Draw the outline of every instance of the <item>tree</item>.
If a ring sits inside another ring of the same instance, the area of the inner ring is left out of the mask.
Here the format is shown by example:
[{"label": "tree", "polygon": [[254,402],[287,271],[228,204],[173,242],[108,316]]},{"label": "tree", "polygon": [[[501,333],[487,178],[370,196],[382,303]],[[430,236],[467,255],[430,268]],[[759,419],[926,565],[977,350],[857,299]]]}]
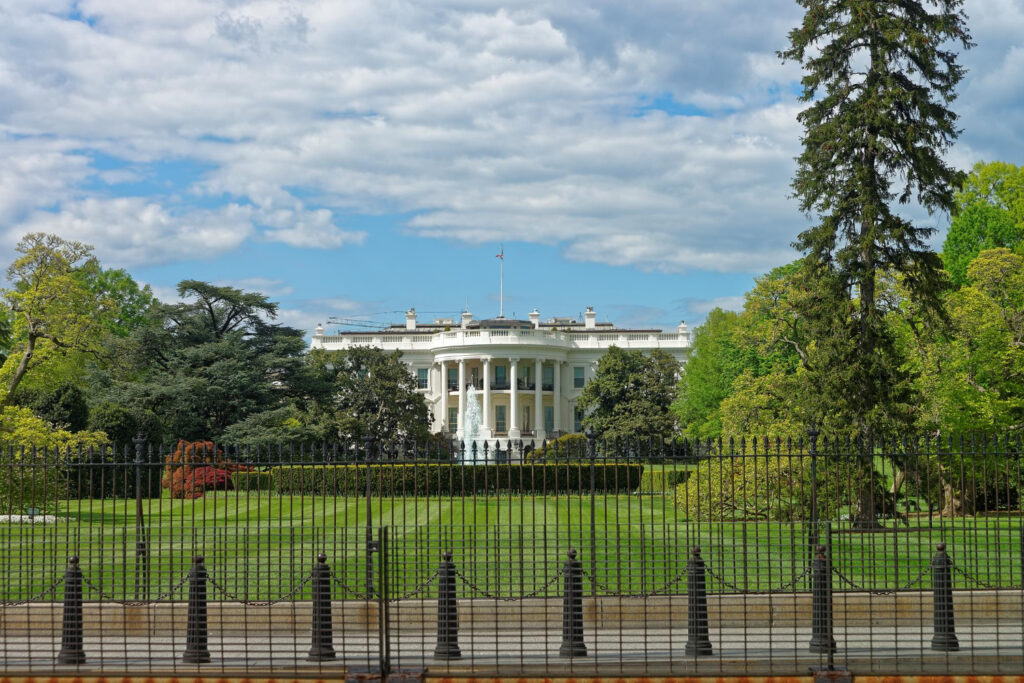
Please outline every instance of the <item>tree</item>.
[{"label": "tree", "polygon": [[[942,158],[957,136],[956,115],[948,108],[964,72],[950,43],[971,47],[960,0],[917,1],[798,0],[806,10],[802,24],[789,33],[790,46],[779,55],[804,65],[803,99],[812,103],[797,116],[804,127],[803,145],[792,187],[803,211],[820,217],[818,223],[800,234],[796,242],[826,300],[838,304],[844,297],[856,303],[853,309],[840,305],[809,307],[807,317],[820,319],[815,344],[825,345],[828,375],[819,382],[821,401],[834,403],[863,436],[878,434],[891,427],[894,413],[906,414],[908,379],[879,299],[878,282],[881,273],[901,279],[912,301],[938,312],[947,280],[937,255],[926,244],[933,229],[915,225],[892,208],[913,201],[931,213],[955,210],[954,192],[964,177]],[[853,515],[859,528],[877,526],[872,487],[865,487]],[[863,453],[863,467],[872,467],[872,453]],[[833,368],[844,371],[839,383]]]},{"label": "tree", "polygon": [[7,276],[13,287],[4,291],[4,296],[14,316],[13,337],[15,344],[4,366],[12,365],[5,373],[6,394],[0,405],[0,412],[15,401],[17,389],[31,369],[40,364],[41,359],[78,353],[100,357],[103,353],[103,316],[98,313],[114,306],[105,293],[92,291],[84,285],[77,274],[83,269],[96,267],[90,246],[44,233],[31,233],[22,238],[16,249],[22,255],[8,267]]},{"label": "tree", "polygon": [[598,437],[608,440],[628,439],[669,438],[675,431],[675,419],[670,409],[678,380],[679,366],[671,355],[659,350],[646,354],[639,350],[629,351],[612,345],[599,361],[595,377],[585,386],[576,404],[585,412],[583,427],[593,429]]},{"label": "tree", "polygon": [[1024,168],[1001,162],[984,163],[979,161],[968,176],[956,198],[958,211],[952,222],[943,247],[942,258],[954,284],[959,287],[967,284],[967,267],[983,250],[1004,247],[1012,249],[1024,245]]},{"label": "tree", "polygon": [[953,294],[948,301],[950,325],[948,334],[932,340],[924,349],[922,395],[926,397],[926,429],[946,434],[962,434],[974,431],[993,432],[1017,428],[1024,424],[1024,258],[1004,248],[982,251],[966,270],[969,284]]},{"label": "tree", "polygon": [[917,226],[893,210],[892,204],[915,201],[929,212],[954,210],[954,191],[963,177],[941,157],[957,137],[956,115],[947,107],[964,72],[948,44],[954,40],[966,49],[972,46],[959,0],[936,0],[934,13],[919,1],[867,2],[860,0],[798,0],[806,10],[802,24],[789,33],[790,47],[779,56],[804,64],[803,100],[813,103],[797,116],[804,127],[803,148],[792,187],[803,211],[819,215],[821,221],[799,235],[796,244],[823,285],[833,288],[832,297],[853,293],[857,310],[844,321],[854,342],[845,360],[854,371],[844,392],[854,395],[850,417],[865,434],[876,427],[871,413],[895,400],[888,388],[899,383],[892,370],[899,367],[879,306],[877,284],[880,272],[903,277],[909,296],[938,311],[945,281],[938,257],[926,244],[933,229]]},{"label": "tree", "polygon": [[341,351],[316,351],[310,354],[312,366],[326,369],[333,377],[333,416],[337,436],[344,440],[357,441],[369,437],[386,448],[411,441],[422,443],[430,436],[431,415],[421,393],[417,391],[416,378],[401,359],[401,351],[389,353],[372,347],[354,347]]},{"label": "tree", "polygon": [[736,331],[741,325],[740,314],[716,308],[709,313],[706,321],[695,330],[691,351],[678,385],[678,396],[672,404],[672,409],[686,433],[695,438],[712,438],[722,436],[720,404],[730,394],[733,381],[746,367],[745,355],[735,340]]},{"label": "tree", "polygon": [[108,375],[98,381],[99,400],[150,411],[160,418],[167,436],[192,440],[221,440],[228,427],[256,413],[277,408],[289,403],[311,400],[322,394],[325,383],[318,384],[304,358],[305,344],[302,331],[268,322],[276,317],[278,306],[262,295],[188,279],[178,284],[178,292],[185,302],[153,306],[145,323],[132,333],[127,345],[129,368],[119,376]]}]

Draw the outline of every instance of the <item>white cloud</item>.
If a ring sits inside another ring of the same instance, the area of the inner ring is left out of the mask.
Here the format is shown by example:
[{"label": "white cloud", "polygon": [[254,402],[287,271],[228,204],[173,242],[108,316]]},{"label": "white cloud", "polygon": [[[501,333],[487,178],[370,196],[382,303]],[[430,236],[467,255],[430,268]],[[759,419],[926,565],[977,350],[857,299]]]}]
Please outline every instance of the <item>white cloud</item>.
[{"label": "white cloud", "polygon": [[64,203],[58,212],[36,212],[8,234],[8,240],[15,241],[27,232],[48,232],[92,244],[103,261],[115,265],[143,265],[185,260],[211,258],[239,247],[252,233],[250,208],[232,204],[217,210],[195,210],[175,215],[160,205],[141,198],[90,199]]},{"label": "white cloud", "polygon": [[[69,3],[20,3],[0,20],[0,137],[0,229],[12,234],[47,227],[89,240],[127,264],[157,263],[225,253],[253,238],[301,248],[335,249],[364,242],[367,232],[345,229],[346,213],[410,213],[409,230],[420,235],[475,243],[514,239],[560,245],[569,258],[671,271],[694,269],[758,272],[793,258],[788,244],[805,222],[787,196],[800,134],[792,88],[800,69],[774,56],[799,18],[799,6],[787,0],[670,3],[597,0],[583,4],[548,0],[443,2],[185,0],[163,4],[81,0],[75,6],[91,23],[59,18]],[[1024,94],[1011,84],[1024,81],[1024,7],[1014,0],[967,0],[978,48],[963,56],[971,71],[956,105],[966,131],[953,159],[1024,158]],[[139,163],[186,159],[209,169],[178,197],[117,198],[118,183],[133,182],[134,169],[90,169],[87,151]],[[711,116],[677,116],[637,106],[664,98]],[[102,195],[84,185],[92,174],[105,183]]]},{"label": "white cloud", "polygon": [[717,308],[730,311],[742,311],[745,301],[745,297],[741,295],[736,296],[722,296],[709,299],[685,299],[680,302],[687,311],[698,316],[702,319],[711,311]]}]

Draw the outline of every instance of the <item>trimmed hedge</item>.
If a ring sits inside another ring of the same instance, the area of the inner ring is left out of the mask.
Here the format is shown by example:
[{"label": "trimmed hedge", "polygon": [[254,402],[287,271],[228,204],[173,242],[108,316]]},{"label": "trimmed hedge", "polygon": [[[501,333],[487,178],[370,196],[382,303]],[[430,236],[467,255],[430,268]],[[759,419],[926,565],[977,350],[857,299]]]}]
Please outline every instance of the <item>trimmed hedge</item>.
[{"label": "trimmed hedge", "polygon": [[[590,465],[585,463],[501,464],[451,464],[411,463],[407,464],[365,465],[284,466],[271,469],[274,488],[280,494],[363,495],[366,490],[368,475],[373,495],[405,495],[409,496],[481,494],[502,491],[539,494],[562,492],[590,492]],[[627,493],[635,490],[640,483],[643,466],[639,464],[594,464],[595,491]]]},{"label": "trimmed hedge", "polygon": [[674,492],[677,485],[685,483],[691,475],[690,469],[675,468],[657,465],[651,465],[644,469],[639,486],[639,493],[665,493]]},{"label": "trimmed hedge", "polygon": [[233,473],[232,477],[235,490],[240,491],[270,491],[274,490],[272,473],[268,471],[238,471]]}]

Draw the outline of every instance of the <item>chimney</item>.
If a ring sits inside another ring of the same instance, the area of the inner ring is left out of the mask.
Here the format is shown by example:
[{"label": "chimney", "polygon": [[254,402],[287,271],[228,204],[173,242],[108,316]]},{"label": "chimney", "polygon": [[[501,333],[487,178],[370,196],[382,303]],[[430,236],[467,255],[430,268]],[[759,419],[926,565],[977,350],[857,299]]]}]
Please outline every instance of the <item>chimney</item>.
[{"label": "chimney", "polygon": [[681,321],[677,328],[677,331],[680,337],[685,338],[688,342],[690,337],[687,325],[686,325],[685,321]]},{"label": "chimney", "polygon": [[323,323],[318,323],[317,327],[315,328],[315,332],[314,336],[319,337],[323,337],[324,335],[324,328],[322,324]]},{"label": "chimney", "polygon": [[406,326],[406,330],[415,330],[417,325],[417,319],[416,312],[414,306],[405,312]]},{"label": "chimney", "polygon": [[539,329],[539,321],[540,315],[538,309],[535,307],[529,314],[529,319],[531,322],[534,329]]},{"label": "chimney", "polygon": [[592,306],[588,306],[584,315],[585,319],[585,329],[592,329],[596,328],[596,314]]},{"label": "chimney", "polygon": [[473,318],[472,313],[468,311],[466,311],[461,314],[461,325],[462,329],[467,329],[470,322]]}]

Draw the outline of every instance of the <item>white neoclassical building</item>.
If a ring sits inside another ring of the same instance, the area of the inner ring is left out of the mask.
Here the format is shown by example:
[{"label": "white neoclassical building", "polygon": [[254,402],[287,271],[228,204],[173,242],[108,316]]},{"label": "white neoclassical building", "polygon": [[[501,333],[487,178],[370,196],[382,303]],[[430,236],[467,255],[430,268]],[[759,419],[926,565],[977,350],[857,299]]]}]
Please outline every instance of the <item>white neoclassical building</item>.
[{"label": "white neoclassical building", "polygon": [[689,353],[690,335],[684,322],[671,332],[654,329],[627,329],[597,322],[593,308],[588,308],[582,321],[572,318],[555,318],[542,322],[536,308],[526,320],[499,318],[475,320],[470,312],[462,313],[461,320],[437,319],[427,325],[419,322],[414,308],[406,312],[406,322],[378,331],[343,332],[328,336],[322,325],[317,327],[311,343],[312,348],[335,350],[367,345],[389,351],[399,350],[417,379],[419,388],[432,412],[435,430],[461,437],[471,387],[480,398],[482,422],[479,437],[541,441],[579,430],[582,415],[576,404],[586,382],[594,375],[599,358],[613,345],[624,349],[665,350],[683,365]]}]

